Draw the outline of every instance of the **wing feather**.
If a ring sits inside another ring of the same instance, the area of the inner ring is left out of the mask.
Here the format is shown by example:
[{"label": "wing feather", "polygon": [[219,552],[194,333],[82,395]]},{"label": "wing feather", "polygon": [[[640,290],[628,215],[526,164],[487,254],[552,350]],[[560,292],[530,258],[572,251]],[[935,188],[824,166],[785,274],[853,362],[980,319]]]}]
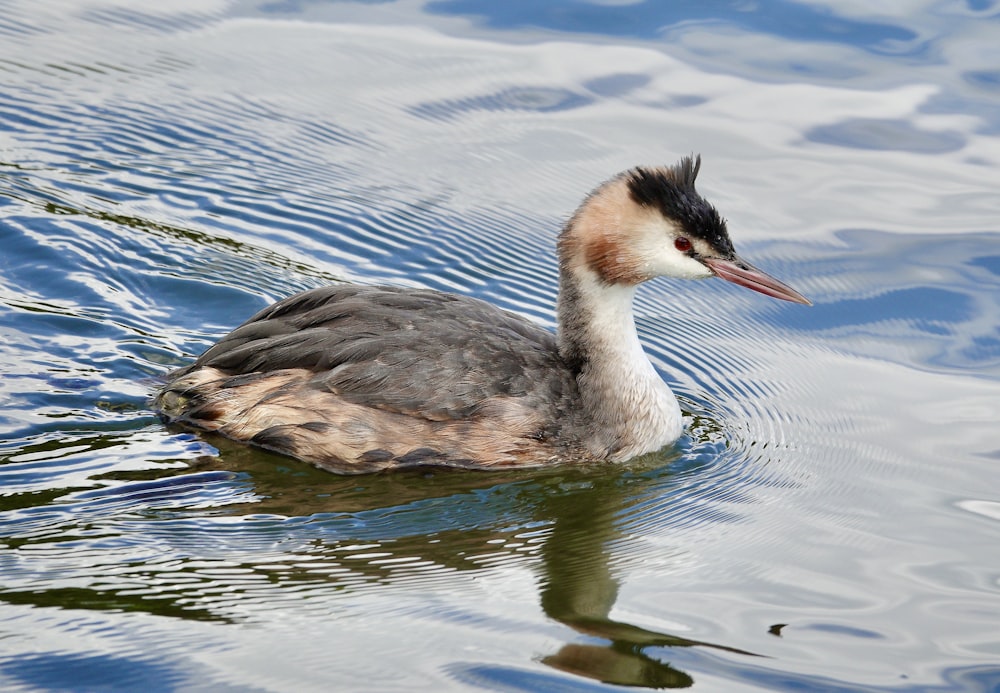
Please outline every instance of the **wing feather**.
[{"label": "wing feather", "polygon": [[233,376],[290,369],[304,369],[313,373],[308,387],[328,391],[351,403],[435,420],[469,418],[493,397],[526,397],[525,404],[556,419],[565,405],[576,397],[576,383],[559,357],[554,335],[524,318],[477,299],[427,290],[404,290],[391,287],[333,286],[308,291],[288,298],[262,310],[206,351],[193,365],[177,372],[176,377],[207,366]]}]

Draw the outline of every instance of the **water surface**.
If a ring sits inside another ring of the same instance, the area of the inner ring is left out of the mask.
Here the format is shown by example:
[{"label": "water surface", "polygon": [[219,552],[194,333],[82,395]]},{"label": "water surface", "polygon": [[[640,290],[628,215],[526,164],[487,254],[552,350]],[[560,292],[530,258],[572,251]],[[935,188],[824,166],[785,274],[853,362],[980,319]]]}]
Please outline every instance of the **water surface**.
[{"label": "water surface", "polygon": [[[154,9],[111,1],[5,3],[0,19],[0,684],[6,690],[595,690],[626,686],[715,690],[1000,691],[1000,383],[1000,86],[996,3],[706,3],[684,2],[167,2]],[[698,187],[727,217],[738,251],[813,298],[813,308],[780,303],[721,282],[653,282],[640,293],[637,322],[649,355],[682,400],[689,432],[675,447],[622,466],[498,474],[434,471],[341,478],[284,458],[164,426],[147,407],[158,380],[267,303],[302,289],[343,281],[431,287],[481,297],[553,327],[555,234],[586,192],[611,174],[638,163],[669,163],[693,151],[705,157]]]}]

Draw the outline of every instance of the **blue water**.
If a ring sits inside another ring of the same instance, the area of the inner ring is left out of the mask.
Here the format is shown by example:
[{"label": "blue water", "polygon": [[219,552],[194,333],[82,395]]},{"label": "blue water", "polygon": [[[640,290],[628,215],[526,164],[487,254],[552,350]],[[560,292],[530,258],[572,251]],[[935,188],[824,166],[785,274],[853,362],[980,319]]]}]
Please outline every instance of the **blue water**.
[{"label": "blue water", "polygon": [[[1000,691],[1000,82],[997,2],[838,3],[597,1],[178,2],[82,2],[7,2],[0,12],[0,689],[17,691],[600,690],[630,687],[808,691]],[[773,301],[723,282],[653,282],[639,294],[637,322],[648,353],[682,401],[689,429],[675,447],[619,467],[504,473],[421,471],[346,478],[220,439],[167,428],[147,406],[159,380],[267,303],[305,288],[345,281],[431,287],[481,297],[553,327],[555,234],[587,190],[636,163],[670,163],[693,151],[704,157],[699,189],[726,215],[738,251],[813,299],[811,308]]]}]

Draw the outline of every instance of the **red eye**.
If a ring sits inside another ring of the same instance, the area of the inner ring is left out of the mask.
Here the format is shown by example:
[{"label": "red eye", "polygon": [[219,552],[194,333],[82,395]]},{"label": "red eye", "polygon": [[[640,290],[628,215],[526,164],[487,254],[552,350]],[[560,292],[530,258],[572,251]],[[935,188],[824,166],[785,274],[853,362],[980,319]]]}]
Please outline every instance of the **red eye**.
[{"label": "red eye", "polygon": [[692,244],[690,240],[686,237],[681,236],[676,238],[674,244],[676,249],[681,252],[688,253],[692,248]]}]

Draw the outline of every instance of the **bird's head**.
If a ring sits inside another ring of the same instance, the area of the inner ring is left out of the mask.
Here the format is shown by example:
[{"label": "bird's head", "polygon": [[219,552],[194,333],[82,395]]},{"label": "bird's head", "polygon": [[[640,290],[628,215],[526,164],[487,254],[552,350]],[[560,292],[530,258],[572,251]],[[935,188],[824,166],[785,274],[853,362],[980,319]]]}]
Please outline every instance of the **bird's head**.
[{"label": "bird's head", "polygon": [[694,188],[701,161],[700,157],[686,157],[672,167],[638,167],[622,173],[596,189],[584,202],[567,224],[560,237],[559,247],[562,269],[575,274],[586,273],[605,285],[634,285],[659,276],[694,279],[716,276],[775,298],[810,305],[809,300],[787,285],[744,261],[736,254],[724,219]]}]

